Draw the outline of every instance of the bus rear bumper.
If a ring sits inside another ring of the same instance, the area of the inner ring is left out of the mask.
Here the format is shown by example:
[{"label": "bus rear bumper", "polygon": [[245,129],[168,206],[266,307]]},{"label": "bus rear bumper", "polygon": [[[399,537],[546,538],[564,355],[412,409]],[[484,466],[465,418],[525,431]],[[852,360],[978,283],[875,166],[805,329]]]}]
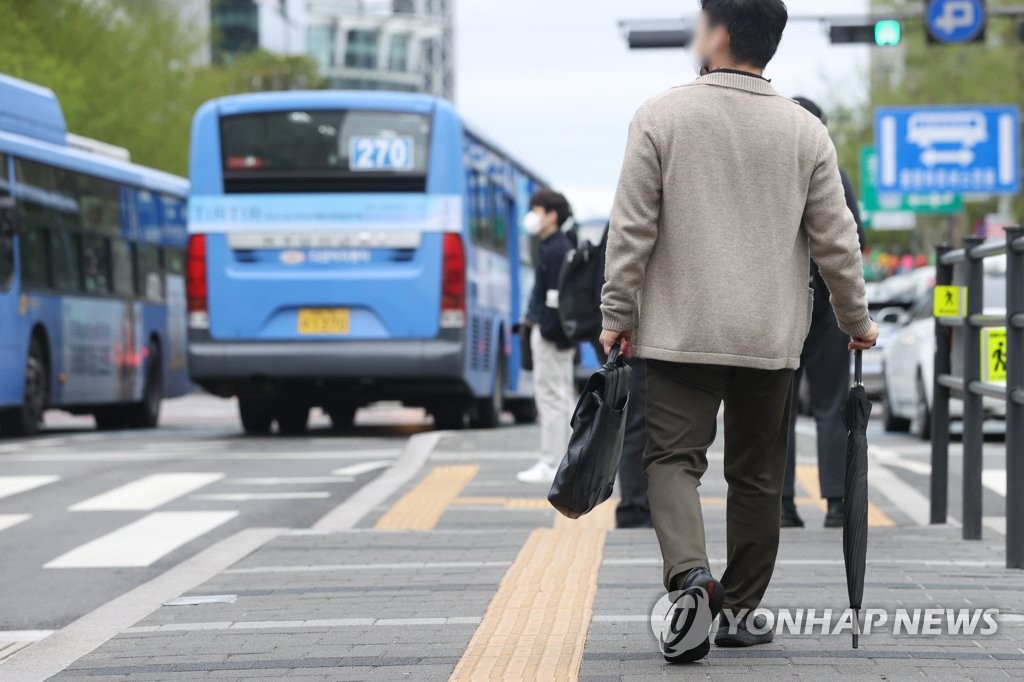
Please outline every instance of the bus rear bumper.
[{"label": "bus rear bumper", "polygon": [[441,339],[397,341],[307,342],[223,342],[209,339],[197,340],[193,338],[189,344],[189,370],[192,380],[217,395],[232,395],[266,391],[281,386],[338,386],[361,387],[362,393],[379,394],[382,400],[391,395],[430,390],[430,386],[448,392],[464,388],[464,353],[461,339]]}]

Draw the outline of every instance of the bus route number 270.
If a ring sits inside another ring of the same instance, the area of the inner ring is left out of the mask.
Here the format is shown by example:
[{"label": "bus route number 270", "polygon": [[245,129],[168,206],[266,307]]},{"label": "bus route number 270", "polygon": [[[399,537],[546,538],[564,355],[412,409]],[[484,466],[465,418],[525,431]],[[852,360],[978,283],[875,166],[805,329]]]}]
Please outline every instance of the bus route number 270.
[{"label": "bus route number 270", "polygon": [[349,160],[350,171],[408,171],[414,168],[414,142],[412,137],[352,137],[350,141]]}]

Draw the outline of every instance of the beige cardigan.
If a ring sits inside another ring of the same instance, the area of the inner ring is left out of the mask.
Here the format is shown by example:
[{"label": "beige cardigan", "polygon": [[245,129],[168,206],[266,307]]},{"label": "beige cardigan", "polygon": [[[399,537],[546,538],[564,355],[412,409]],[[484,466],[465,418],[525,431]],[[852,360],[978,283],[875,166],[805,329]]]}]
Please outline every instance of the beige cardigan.
[{"label": "beige cardigan", "polygon": [[809,255],[816,261],[829,288],[841,329],[855,338],[868,333],[870,325],[856,223],[845,202],[835,149],[824,125],[796,103],[777,94],[768,81],[745,74],[718,71],[653,98],[640,108],[632,123],[611,222],[602,310],[606,330],[634,330],[633,340],[639,357],[678,362],[770,369],[796,368],[810,324],[813,294],[808,287]]}]

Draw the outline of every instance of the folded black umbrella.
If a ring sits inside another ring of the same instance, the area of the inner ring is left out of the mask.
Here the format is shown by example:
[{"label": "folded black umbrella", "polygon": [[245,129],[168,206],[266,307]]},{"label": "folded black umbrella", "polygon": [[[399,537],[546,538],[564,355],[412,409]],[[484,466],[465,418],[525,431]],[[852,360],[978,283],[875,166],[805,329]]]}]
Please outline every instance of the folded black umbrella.
[{"label": "folded black umbrella", "polygon": [[862,376],[862,353],[858,350],[855,361],[855,385],[852,389],[843,414],[848,433],[845,486],[843,540],[843,546],[850,605],[854,612],[853,648],[858,648],[860,629],[859,613],[862,606],[865,579],[868,523],[868,445],[866,432],[872,409],[872,405],[866,394]]},{"label": "folded black umbrella", "polygon": [[567,451],[559,467],[548,496],[549,502],[563,515],[575,519],[589,512],[609,498],[612,493],[622,451],[632,369],[626,365],[617,344],[612,350],[606,364],[589,378],[571,420],[572,434]]}]

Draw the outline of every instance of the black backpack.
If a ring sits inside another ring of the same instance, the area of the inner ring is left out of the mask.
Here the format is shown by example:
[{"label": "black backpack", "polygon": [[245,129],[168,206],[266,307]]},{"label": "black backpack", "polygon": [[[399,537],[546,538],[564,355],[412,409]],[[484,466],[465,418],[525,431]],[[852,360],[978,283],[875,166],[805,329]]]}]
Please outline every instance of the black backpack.
[{"label": "black backpack", "polygon": [[559,315],[564,332],[569,339],[575,342],[592,342],[598,339],[602,330],[602,317],[600,309],[601,291],[604,283],[605,251],[608,231],[607,227],[600,243],[596,245],[587,242],[570,252],[560,274],[559,283]]}]

